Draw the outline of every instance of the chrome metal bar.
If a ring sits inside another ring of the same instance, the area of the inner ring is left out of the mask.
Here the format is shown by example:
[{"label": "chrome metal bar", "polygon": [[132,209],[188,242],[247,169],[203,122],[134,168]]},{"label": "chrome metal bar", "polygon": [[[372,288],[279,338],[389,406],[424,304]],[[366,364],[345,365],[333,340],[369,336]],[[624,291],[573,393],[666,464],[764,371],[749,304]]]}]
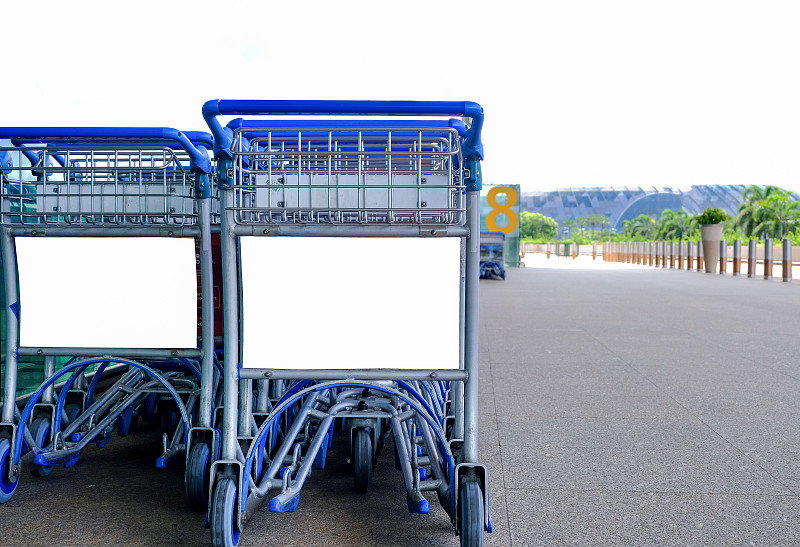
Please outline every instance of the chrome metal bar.
[{"label": "chrome metal bar", "polygon": [[464,370],[446,370],[424,369],[407,370],[403,369],[356,369],[322,370],[278,369],[268,368],[240,368],[239,377],[243,379],[301,379],[312,378],[322,380],[338,380],[345,379],[368,380],[428,380],[465,381],[469,378],[469,373]]},{"label": "chrome metal bar", "polygon": [[98,348],[76,347],[18,347],[19,356],[54,356],[77,355],[88,355],[113,359],[125,357],[135,359],[188,358],[199,358],[203,356],[199,349],[158,349],[136,348]]},{"label": "chrome metal bar", "polygon": [[3,279],[5,294],[4,308],[6,316],[6,351],[3,405],[1,421],[5,423],[14,423],[14,413],[16,409],[15,400],[18,372],[17,350],[19,326],[16,309],[17,301],[17,268],[14,244],[9,230],[5,228],[0,228],[0,257],[2,257]]},{"label": "chrome metal bar", "polygon": [[467,238],[466,263],[466,300],[465,327],[465,367],[468,378],[464,387],[464,441],[463,462],[473,463],[478,461],[478,406],[479,336],[479,294],[480,216],[480,197],[478,191],[472,191],[468,193],[467,215],[470,234]]},{"label": "chrome metal bar", "polygon": [[469,233],[468,227],[462,226],[452,226],[430,225],[419,226],[411,225],[369,225],[365,226],[351,225],[294,225],[279,224],[275,225],[236,225],[230,230],[237,236],[278,236],[321,237],[325,236],[338,237],[466,237]]}]

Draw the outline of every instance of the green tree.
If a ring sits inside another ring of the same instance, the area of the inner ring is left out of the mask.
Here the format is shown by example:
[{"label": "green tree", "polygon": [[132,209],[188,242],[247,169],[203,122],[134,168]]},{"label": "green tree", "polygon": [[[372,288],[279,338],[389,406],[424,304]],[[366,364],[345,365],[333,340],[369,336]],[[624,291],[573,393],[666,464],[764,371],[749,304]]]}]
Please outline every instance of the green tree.
[{"label": "green tree", "polygon": [[656,225],[655,236],[659,239],[671,240],[676,239],[681,240],[690,236],[696,229],[696,224],[693,218],[684,208],[676,212],[666,208],[662,213]]},{"label": "green tree", "polygon": [[760,235],[756,229],[761,220],[758,219],[759,211],[765,206],[766,200],[772,196],[777,196],[788,197],[788,192],[776,186],[763,186],[749,185],[742,190],[742,195],[743,201],[739,206],[736,218],[736,223],[748,238],[754,237]]},{"label": "green tree", "polygon": [[555,238],[558,232],[558,224],[556,220],[540,213],[536,213],[528,211],[523,211],[520,216],[520,234],[522,238],[541,239],[551,239]]},{"label": "green tree", "polygon": [[764,234],[775,239],[782,239],[797,229],[800,224],[800,202],[792,201],[786,194],[773,193],[761,202],[761,206],[755,211],[754,220],[758,222],[754,230],[754,235]]},{"label": "green tree", "polygon": [[622,224],[622,232],[625,237],[633,239],[649,239],[655,234],[656,220],[644,214],[640,214],[639,216],[631,220],[625,220]]},{"label": "green tree", "polygon": [[586,216],[585,219],[586,225],[589,225],[591,230],[595,231],[597,226],[600,226],[601,228],[610,224],[609,218],[605,216],[593,213]]}]

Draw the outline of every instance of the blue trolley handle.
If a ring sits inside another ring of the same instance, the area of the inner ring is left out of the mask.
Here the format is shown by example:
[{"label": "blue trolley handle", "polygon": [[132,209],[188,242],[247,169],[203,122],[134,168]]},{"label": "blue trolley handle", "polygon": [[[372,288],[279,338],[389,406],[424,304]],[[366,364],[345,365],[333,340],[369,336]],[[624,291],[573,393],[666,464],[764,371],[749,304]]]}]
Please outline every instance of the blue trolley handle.
[{"label": "blue trolley handle", "polygon": [[481,141],[481,132],[484,118],[483,109],[479,104],[467,101],[363,101],[315,100],[210,100],[203,105],[203,115],[214,137],[217,157],[222,154],[231,160],[232,130],[223,127],[215,117],[221,115],[337,115],[370,116],[462,116],[471,118],[471,125],[461,145],[463,156],[470,162],[483,160],[483,145]]},{"label": "blue trolley handle", "polygon": [[0,127],[0,139],[7,139],[30,142],[67,141],[89,141],[96,139],[143,141],[172,141],[177,143],[189,154],[191,170],[206,174],[211,173],[211,161],[207,154],[193,144],[186,134],[173,128],[127,127]]}]

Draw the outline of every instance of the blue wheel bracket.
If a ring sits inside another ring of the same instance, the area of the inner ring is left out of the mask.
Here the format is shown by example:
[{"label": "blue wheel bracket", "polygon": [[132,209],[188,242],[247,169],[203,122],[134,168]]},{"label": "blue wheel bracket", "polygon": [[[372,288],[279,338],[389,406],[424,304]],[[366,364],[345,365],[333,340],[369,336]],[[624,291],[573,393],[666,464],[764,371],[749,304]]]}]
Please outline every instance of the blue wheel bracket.
[{"label": "blue wheel bracket", "polygon": [[[21,425],[27,423],[35,406],[48,387],[55,384],[60,378],[69,373],[74,372],[66,381],[61,391],[56,408],[56,428],[60,428],[60,417],[67,395],[78,376],[93,364],[110,362],[109,357],[95,358],[74,362],[65,366],[50,377],[32,394],[21,415],[20,420]],[[147,373],[164,387],[173,398],[183,419],[186,439],[188,437],[188,431],[189,417],[184,404],[180,396],[166,379],[158,371],[147,365],[131,360],[119,358],[112,361],[114,362],[135,367]],[[19,427],[16,433],[15,448],[12,460],[14,464],[19,464],[21,457],[22,446],[24,438],[24,427]],[[95,443],[102,448],[108,441],[107,437]]]},{"label": "blue wheel bracket", "polygon": [[4,503],[10,500],[15,492],[19,482],[19,478],[13,481],[9,481],[8,476],[12,463],[11,444],[9,439],[0,439],[0,503]]}]

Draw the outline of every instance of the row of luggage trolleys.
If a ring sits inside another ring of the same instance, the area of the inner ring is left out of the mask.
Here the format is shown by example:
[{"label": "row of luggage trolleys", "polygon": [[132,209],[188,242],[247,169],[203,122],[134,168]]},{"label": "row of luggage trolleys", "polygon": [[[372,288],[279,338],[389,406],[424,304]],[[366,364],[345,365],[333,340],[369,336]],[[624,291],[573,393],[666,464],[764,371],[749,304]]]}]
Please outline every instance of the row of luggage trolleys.
[{"label": "row of luggage trolleys", "polygon": [[[113,431],[124,436],[137,419],[161,418],[163,448],[155,464],[164,468],[173,458],[186,458],[186,491],[190,505],[206,512],[213,545],[236,545],[244,525],[264,503],[273,512],[294,511],[312,468],[323,468],[333,442],[344,442],[357,492],[366,492],[378,453],[391,437],[410,512],[429,513],[431,499],[439,499],[463,545],[481,545],[489,524],[487,469],[479,463],[477,430],[479,227],[483,110],[471,102],[323,101],[213,101],[201,110],[211,132],[183,132],[165,128],[0,128],[2,172],[0,239],[7,329],[0,438],[0,503],[10,500],[22,475],[22,455],[32,451],[32,474],[46,476],[56,466],[72,467],[88,445],[108,443]],[[22,405],[16,405],[17,362],[32,357],[43,359],[45,380]],[[242,116],[223,125],[220,117]]]}]

